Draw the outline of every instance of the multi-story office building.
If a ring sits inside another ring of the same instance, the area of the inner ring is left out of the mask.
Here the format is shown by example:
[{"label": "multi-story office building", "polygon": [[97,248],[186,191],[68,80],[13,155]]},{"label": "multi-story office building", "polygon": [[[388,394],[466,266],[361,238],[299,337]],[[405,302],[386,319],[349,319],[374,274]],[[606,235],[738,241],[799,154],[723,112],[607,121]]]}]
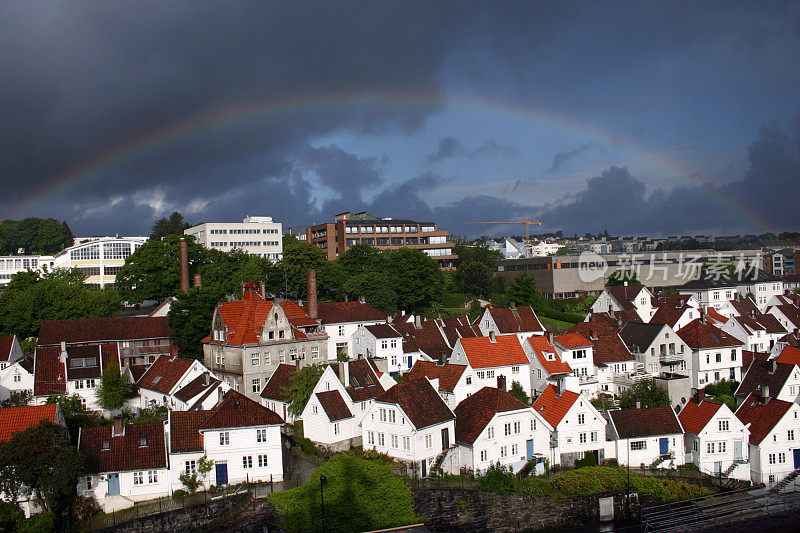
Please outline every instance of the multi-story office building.
[{"label": "multi-story office building", "polygon": [[408,219],[379,218],[367,212],[354,213],[346,212],[336,215],[333,223],[327,223],[313,226],[306,229],[306,241],[314,243],[326,253],[329,260],[334,259],[355,244],[367,244],[383,250],[397,249],[403,247],[419,249],[434,259],[444,268],[453,267],[457,257],[453,252],[452,245],[449,241],[449,231],[438,229],[434,222],[419,222]]},{"label": "multi-story office building", "polygon": [[147,241],[147,237],[140,236],[132,237],[98,237],[75,239],[76,244],[63,250],[55,255],[52,263],[52,267],[70,269],[75,268],[81,271],[86,277],[85,283],[96,286],[101,287],[115,283],[116,275],[121,269],[127,258]]},{"label": "multi-story office building", "polygon": [[196,242],[208,248],[229,252],[238,249],[250,254],[276,261],[282,258],[282,223],[273,222],[272,217],[260,216],[248,216],[240,223],[204,223],[191,227],[183,232],[187,235],[193,236]]},{"label": "multi-story office building", "polygon": [[800,257],[800,251],[792,248],[785,248],[775,251],[766,251],[764,254],[764,270],[776,276],[782,276],[796,273],[796,262],[799,255]]}]

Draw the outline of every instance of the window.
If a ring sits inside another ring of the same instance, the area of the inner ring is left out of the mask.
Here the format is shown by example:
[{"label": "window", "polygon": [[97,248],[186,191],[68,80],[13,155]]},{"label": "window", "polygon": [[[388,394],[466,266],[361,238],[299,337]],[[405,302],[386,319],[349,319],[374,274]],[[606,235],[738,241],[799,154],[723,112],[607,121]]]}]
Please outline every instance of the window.
[{"label": "window", "polygon": [[732,351],[731,349],[731,361],[736,361],[737,359],[737,352],[734,348]]},{"label": "window", "polygon": [[134,472],[133,475],[133,484],[136,485],[140,485],[144,484],[144,472],[138,471],[140,472]]},{"label": "window", "polygon": [[391,423],[396,423],[396,412],[393,410],[389,410],[387,414],[388,414],[388,422]]},{"label": "window", "polygon": [[259,393],[261,389],[260,384],[260,378],[254,378],[256,379],[252,379],[252,386],[251,391],[254,393]]},{"label": "window", "polygon": [[503,458],[507,457],[508,453],[507,452],[507,446],[501,446],[500,449],[500,457]]},{"label": "window", "polygon": [[785,452],[779,452],[778,455],[778,463],[782,464],[786,462],[786,456]]},{"label": "window", "polygon": [[590,435],[591,439],[590,438],[591,442],[597,442],[598,438],[598,432],[596,431],[592,431]]},{"label": "window", "polygon": [[646,449],[646,441],[642,440],[640,441],[631,441],[630,446],[631,451],[644,450]]},{"label": "window", "polygon": [[486,462],[488,454],[486,450],[481,450],[480,455],[480,461],[482,462]]},{"label": "window", "polygon": [[489,439],[493,439],[494,437],[494,427],[492,426],[490,426],[487,431],[487,438]]},{"label": "window", "polygon": [[196,461],[194,460],[188,460],[190,461],[185,461],[185,468],[184,470],[187,475],[190,475],[196,472]]},{"label": "window", "polygon": [[467,377],[465,382],[467,386],[468,385],[471,385],[472,381],[471,376]]},{"label": "window", "polygon": [[485,372],[488,379],[491,379],[495,377],[495,371],[493,370],[489,370]]},{"label": "window", "polygon": [[386,340],[382,340],[381,343],[381,349],[384,350],[388,349],[388,341]]},{"label": "window", "polygon": [[374,434],[372,431],[368,431],[367,434],[367,438],[368,444],[375,444]]},{"label": "window", "polygon": [[378,445],[383,446],[385,446],[385,437],[384,433],[378,433]]},{"label": "window", "polygon": [[87,491],[91,491],[92,489],[92,476],[87,476],[85,479],[86,485],[86,489]]},{"label": "window", "polygon": [[714,442],[710,442],[708,443],[707,444],[707,453],[711,454],[715,453],[715,444]]},{"label": "window", "polygon": [[770,485],[774,484],[776,480],[776,476],[774,474],[770,474],[768,480],[768,481]]},{"label": "window", "polygon": [[410,450],[410,437],[404,436],[403,439],[403,449],[406,450]]},{"label": "window", "polygon": [[718,453],[724,453],[726,450],[726,442],[724,441],[720,441],[722,442],[718,442]]},{"label": "window", "polygon": [[518,455],[518,444],[512,444],[511,449],[511,455],[514,456]]},{"label": "window", "polygon": [[319,347],[317,346],[312,346],[310,350],[311,358],[314,359],[318,359],[319,357]]},{"label": "window", "polygon": [[390,342],[390,347],[394,349],[395,348],[397,348],[397,341],[396,339],[392,339]]},{"label": "window", "polygon": [[253,456],[244,456],[242,457],[243,469],[251,469],[253,464],[252,457]]},{"label": "window", "polygon": [[154,470],[150,470],[152,471],[148,471],[148,483],[151,484],[158,483],[158,472]]},{"label": "window", "polygon": [[770,453],[768,456],[768,463],[771,465],[776,464],[776,454],[774,453]]},{"label": "window", "polygon": [[252,366],[259,366],[260,364],[260,354],[256,353],[253,353],[251,357],[251,362]]},{"label": "window", "polygon": [[721,353],[717,353],[715,359],[716,362],[719,363],[722,361],[722,357]]},{"label": "window", "polygon": [[258,460],[258,467],[261,468],[267,467],[268,465],[267,455],[263,454],[257,456]]},{"label": "window", "polygon": [[511,370],[512,374],[519,374],[519,366],[512,366]]},{"label": "window", "polygon": [[19,374],[14,374],[13,378],[13,382],[15,383],[19,383],[21,380],[21,375]]},{"label": "window", "polygon": [[506,423],[505,425],[504,423],[504,436],[508,436],[511,435],[511,425],[510,423]]},{"label": "window", "polygon": [[513,423],[513,426],[514,434],[519,434],[521,431],[521,422],[519,421],[517,421]]},{"label": "window", "polygon": [[230,444],[230,437],[229,432],[225,431],[227,432],[220,432],[219,439],[220,446],[226,446]]},{"label": "window", "polygon": [[789,429],[787,432],[787,438],[789,441],[793,441],[794,439],[794,434],[795,434],[793,429]]},{"label": "window", "polygon": [[485,372],[483,371],[478,371],[477,373],[477,377],[482,380],[485,379]]},{"label": "window", "polygon": [[573,358],[576,359],[583,359],[587,357],[586,350],[581,349],[583,350],[575,350],[573,353]]},{"label": "window", "polygon": [[585,414],[578,414],[578,424],[581,425],[585,423]]},{"label": "window", "polygon": [[719,431],[729,431],[729,421],[727,420],[720,420],[719,423]]},{"label": "window", "polygon": [[391,447],[396,449],[397,447],[398,449],[398,436],[396,435],[391,435],[390,441],[391,443]]},{"label": "window", "polygon": [[585,444],[587,441],[587,433],[583,432],[579,434],[579,440],[580,444]]},{"label": "window", "polygon": [[340,336],[340,337],[345,335],[345,326],[341,325],[339,326],[338,327],[338,336]]},{"label": "window", "polygon": [[316,404],[313,404],[312,407],[312,414],[318,414],[318,408]]},{"label": "window", "polygon": [[257,442],[259,443],[266,442],[267,440],[267,430],[265,429],[257,429]]},{"label": "window", "polygon": [[337,422],[338,423],[334,423],[333,429],[333,433],[334,435],[338,435],[339,433],[339,423]]},{"label": "window", "polygon": [[387,418],[387,410],[382,408],[380,409],[379,410],[379,420],[382,422],[386,422]]},{"label": "window", "polygon": [[432,436],[429,434],[425,436],[425,447],[427,448],[431,448],[432,446]]}]

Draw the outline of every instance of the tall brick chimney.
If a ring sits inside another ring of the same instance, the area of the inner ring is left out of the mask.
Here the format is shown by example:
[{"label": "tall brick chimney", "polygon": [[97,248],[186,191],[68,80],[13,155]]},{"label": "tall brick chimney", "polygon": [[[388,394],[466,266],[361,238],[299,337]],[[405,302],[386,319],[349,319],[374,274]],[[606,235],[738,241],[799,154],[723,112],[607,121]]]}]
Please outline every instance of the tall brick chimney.
[{"label": "tall brick chimney", "polygon": [[179,242],[180,277],[180,290],[183,292],[188,292],[189,286],[188,250],[186,239],[181,238]]},{"label": "tall brick chimney", "polygon": [[195,274],[193,277],[193,287],[197,288],[201,288],[202,286],[201,274]]},{"label": "tall brick chimney", "polygon": [[500,374],[498,375],[497,376],[497,388],[501,390],[506,391],[506,378],[504,375]]},{"label": "tall brick chimney", "polygon": [[316,271],[311,269],[307,271],[307,305],[306,307],[308,316],[313,319],[318,319],[318,313],[317,290],[316,275]]}]

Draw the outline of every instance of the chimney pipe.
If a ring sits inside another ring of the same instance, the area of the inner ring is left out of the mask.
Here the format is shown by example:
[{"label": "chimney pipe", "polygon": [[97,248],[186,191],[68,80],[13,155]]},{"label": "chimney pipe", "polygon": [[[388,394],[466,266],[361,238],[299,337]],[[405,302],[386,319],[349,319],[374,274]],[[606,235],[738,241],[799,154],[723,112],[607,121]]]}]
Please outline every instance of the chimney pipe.
[{"label": "chimney pipe", "polygon": [[118,437],[124,435],[124,430],[123,421],[121,417],[115,417],[113,421],[112,437]]},{"label": "chimney pipe", "polygon": [[182,237],[179,242],[180,279],[180,290],[183,292],[188,292],[189,288],[189,279],[188,256],[188,252],[187,241]]},{"label": "chimney pipe", "polygon": [[265,284],[264,282],[260,282],[259,284],[259,288],[260,294],[263,299],[266,299]]},{"label": "chimney pipe", "polygon": [[696,392],[696,400],[699,406],[703,401],[705,396],[704,388],[702,389],[697,389]]},{"label": "chimney pipe", "polygon": [[771,361],[770,359],[770,367],[769,372],[770,374],[774,374],[776,372],[777,366],[777,361],[776,359],[772,359]]},{"label": "chimney pipe", "polygon": [[548,332],[547,336],[548,342],[552,348],[554,340],[554,336],[552,332]]},{"label": "chimney pipe", "polygon": [[308,299],[307,304],[307,313],[310,318],[317,319],[318,317],[317,289],[316,274],[316,270],[309,269],[307,272],[307,295]]},{"label": "chimney pipe", "polygon": [[203,373],[203,382],[204,386],[208,386],[209,384],[209,371],[208,373],[207,371]]},{"label": "chimney pipe", "polygon": [[496,338],[494,330],[490,330],[489,333],[489,342],[494,343],[496,342]]},{"label": "chimney pipe", "polygon": [[763,385],[762,388],[762,402],[763,404],[767,404],[769,400],[770,396],[770,390],[768,385]]},{"label": "chimney pipe", "polygon": [[193,277],[193,287],[197,288],[201,288],[202,286],[201,275],[196,273]]},{"label": "chimney pipe", "polygon": [[497,388],[503,391],[506,391],[506,376],[501,374],[497,376]]}]

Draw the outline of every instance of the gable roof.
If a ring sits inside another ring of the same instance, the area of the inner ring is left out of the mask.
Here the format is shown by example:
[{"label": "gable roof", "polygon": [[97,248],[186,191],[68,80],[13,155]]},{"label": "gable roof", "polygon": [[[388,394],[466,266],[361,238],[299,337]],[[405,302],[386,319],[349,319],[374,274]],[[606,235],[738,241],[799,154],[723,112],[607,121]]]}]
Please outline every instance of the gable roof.
[{"label": "gable roof", "polygon": [[674,328],[682,316],[693,308],[688,306],[677,306],[669,303],[665,303],[658,307],[656,311],[649,321],[650,324],[665,324]]},{"label": "gable roof", "polygon": [[784,304],[775,306],[794,326],[794,328],[800,328],[800,308],[787,304]]},{"label": "gable roof", "polygon": [[634,438],[678,434],[683,434],[683,429],[673,409],[668,406],[622,410],[618,409],[607,411],[620,439]]},{"label": "gable roof", "polygon": [[405,353],[417,351],[423,352],[431,358],[438,361],[446,359],[452,353],[452,348],[436,320],[423,320],[418,329],[413,323],[408,322],[393,324],[394,328],[403,335],[403,349]]},{"label": "gable roof", "polygon": [[[530,336],[527,340],[534,352],[539,362],[546,372],[550,375],[565,373],[572,373],[572,370],[568,363],[562,361],[557,351],[549,343],[547,338],[543,336]],[[547,354],[552,354],[552,361],[544,354]]]},{"label": "gable roof", "polygon": [[619,334],[620,337],[632,353],[641,353],[649,347],[660,333],[665,326],[664,324],[654,323],[636,323],[630,322],[623,327]]},{"label": "gable roof", "polygon": [[285,389],[291,384],[291,376],[297,369],[295,365],[284,363],[280,363],[276,368],[272,375],[267,382],[260,394],[262,398],[275,400],[283,402],[286,400]]},{"label": "gable roof", "polygon": [[528,406],[505,391],[495,388],[485,387],[461,401],[455,409],[456,420],[455,429],[455,438],[457,442],[472,445],[486,426],[497,413],[529,408]]},{"label": "gable roof", "polygon": [[13,334],[8,336],[0,336],[0,361],[9,361],[11,354],[11,350],[12,350],[15,337]]},{"label": "gable roof", "polygon": [[161,355],[155,361],[138,381],[137,384],[140,388],[144,388],[164,394],[169,394],[170,392],[191,367],[195,360],[191,359]]},{"label": "gable roof", "polygon": [[170,453],[175,453],[196,452],[203,451],[203,438],[200,429],[204,420],[208,415],[208,411],[178,411],[170,410]]},{"label": "gable roof", "polygon": [[62,341],[69,344],[145,339],[162,339],[169,338],[170,332],[166,317],[114,317],[112,318],[57,320],[47,320],[43,321],[40,329],[38,343],[41,346],[59,345]]},{"label": "gable roof", "polygon": [[777,359],[778,362],[783,363],[800,365],[800,349],[797,348],[790,345],[788,345],[783,348]]},{"label": "gable roof", "polygon": [[396,384],[375,399],[376,402],[396,404],[405,412],[413,426],[418,430],[437,424],[452,420],[456,417],[427,380],[411,380]]},{"label": "gable roof", "polygon": [[698,404],[696,398],[691,398],[679,413],[678,417],[685,431],[696,435],[700,433],[706,425],[722,406],[722,404],[706,400],[702,401],[702,403]]},{"label": "gable roof", "polygon": [[735,413],[737,417],[744,424],[750,423],[750,444],[759,445],[786,414],[792,406],[792,403],[775,399],[769,399],[767,403],[763,403],[759,398],[751,394],[744,400]]},{"label": "gable roof", "polygon": [[366,330],[370,332],[376,339],[381,339],[398,338],[402,335],[389,324],[377,324],[375,325],[370,325],[364,326]]},{"label": "gable roof", "polygon": [[734,395],[739,399],[746,397],[755,392],[761,387],[768,386],[771,397],[776,397],[791,375],[797,365],[793,363],[786,363],[779,360],[768,360],[770,354],[764,353],[754,353],[752,361]]},{"label": "gable roof", "polygon": [[554,336],[554,341],[566,349],[571,349],[585,347],[591,347],[592,343],[591,341],[579,333],[575,332],[568,332],[563,334]]},{"label": "gable roof", "polygon": [[505,334],[525,332],[543,332],[545,330],[532,308],[529,305],[524,307],[506,308],[496,308],[486,307],[491,316],[500,333]]},{"label": "gable roof", "polygon": [[691,349],[708,349],[720,347],[726,347],[743,346],[743,342],[739,340],[718,328],[708,323],[703,323],[702,319],[696,319],[691,322],[679,330],[677,333]]},{"label": "gable roof", "polygon": [[201,426],[202,430],[272,425],[281,425],[285,422],[279,415],[262,405],[231,389],[225,393],[220,402],[212,409],[208,413]]},{"label": "gable roof", "polygon": [[456,385],[466,369],[467,365],[449,364],[439,365],[433,362],[417,360],[411,369],[405,376],[405,380],[415,380],[427,378],[431,380],[439,378],[439,390],[449,392],[453,392]]},{"label": "gable roof", "polygon": [[212,391],[221,384],[221,381],[210,376],[208,372],[204,372],[188,383],[183,387],[174,393],[175,398],[187,404],[190,400],[207,391]]},{"label": "gable roof", "polygon": [[[67,356],[66,367],[67,380],[94,378],[97,379],[101,377],[102,372],[106,366],[113,364],[119,367],[119,360],[117,343],[107,343],[100,345],[90,345],[66,346],[66,354]],[[80,363],[80,366],[75,366],[76,363]]]},{"label": "gable roof", "polygon": [[342,397],[339,390],[330,390],[316,393],[316,396],[327,416],[330,422],[351,418],[353,416]]},{"label": "gable roof", "polygon": [[606,365],[620,362],[635,361],[634,357],[627,346],[622,340],[618,332],[612,326],[601,321],[592,321],[580,323],[573,327],[567,331],[574,332],[579,332],[591,340],[593,344],[593,358],[595,365]]},{"label": "gable roof", "polygon": [[9,441],[14,433],[36,426],[43,420],[48,420],[55,424],[58,407],[58,403],[42,405],[0,408],[0,442],[5,442]]},{"label": "gable roof", "polygon": [[463,338],[459,340],[470,365],[474,368],[485,368],[525,364],[529,362],[522,346],[515,335],[497,335],[493,343],[490,337]]},{"label": "gable roof", "polygon": [[631,302],[646,288],[642,285],[624,285],[620,286],[610,286],[605,288],[611,296],[616,300],[623,309],[627,310],[631,310],[635,309],[635,305]]},{"label": "gable roof", "polygon": [[566,414],[579,398],[580,394],[572,391],[566,390],[558,397],[555,385],[549,384],[536,400],[533,405],[534,410],[538,413],[555,429]]},{"label": "gable roof", "polygon": [[37,346],[34,359],[34,396],[46,396],[52,394],[64,394],[66,391],[66,372],[64,364],[60,359],[60,346]]},{"label": "gable roof", "polygon": [[[87,472],[94,474],[106,472],[112,472],[160,469],[167,467],[167,456],[165,444],[164,425],[160,422],[124,425],[124,435],[112,437],[113,427],[81,428],[78,449],[85,455]],[[108,449],[104,449],[104,442],[108,442]]]},{"label": "gable roof", "polygon": [[348,363],[349,384],[345,384],[345,389],[353,402],[358,402],[376,398],[385,391],[379,381],[379,377],[368,359],[357,359]]},{"label": "gable roof", "polygon": [[[351,302],[318,302],[318,316],[322,324],[348,323],[352,322],[385,321],[387,317],[379,310],[367,303],[362,303],[358,301]],[[307,305],[304,309],[307,313]]]}]

